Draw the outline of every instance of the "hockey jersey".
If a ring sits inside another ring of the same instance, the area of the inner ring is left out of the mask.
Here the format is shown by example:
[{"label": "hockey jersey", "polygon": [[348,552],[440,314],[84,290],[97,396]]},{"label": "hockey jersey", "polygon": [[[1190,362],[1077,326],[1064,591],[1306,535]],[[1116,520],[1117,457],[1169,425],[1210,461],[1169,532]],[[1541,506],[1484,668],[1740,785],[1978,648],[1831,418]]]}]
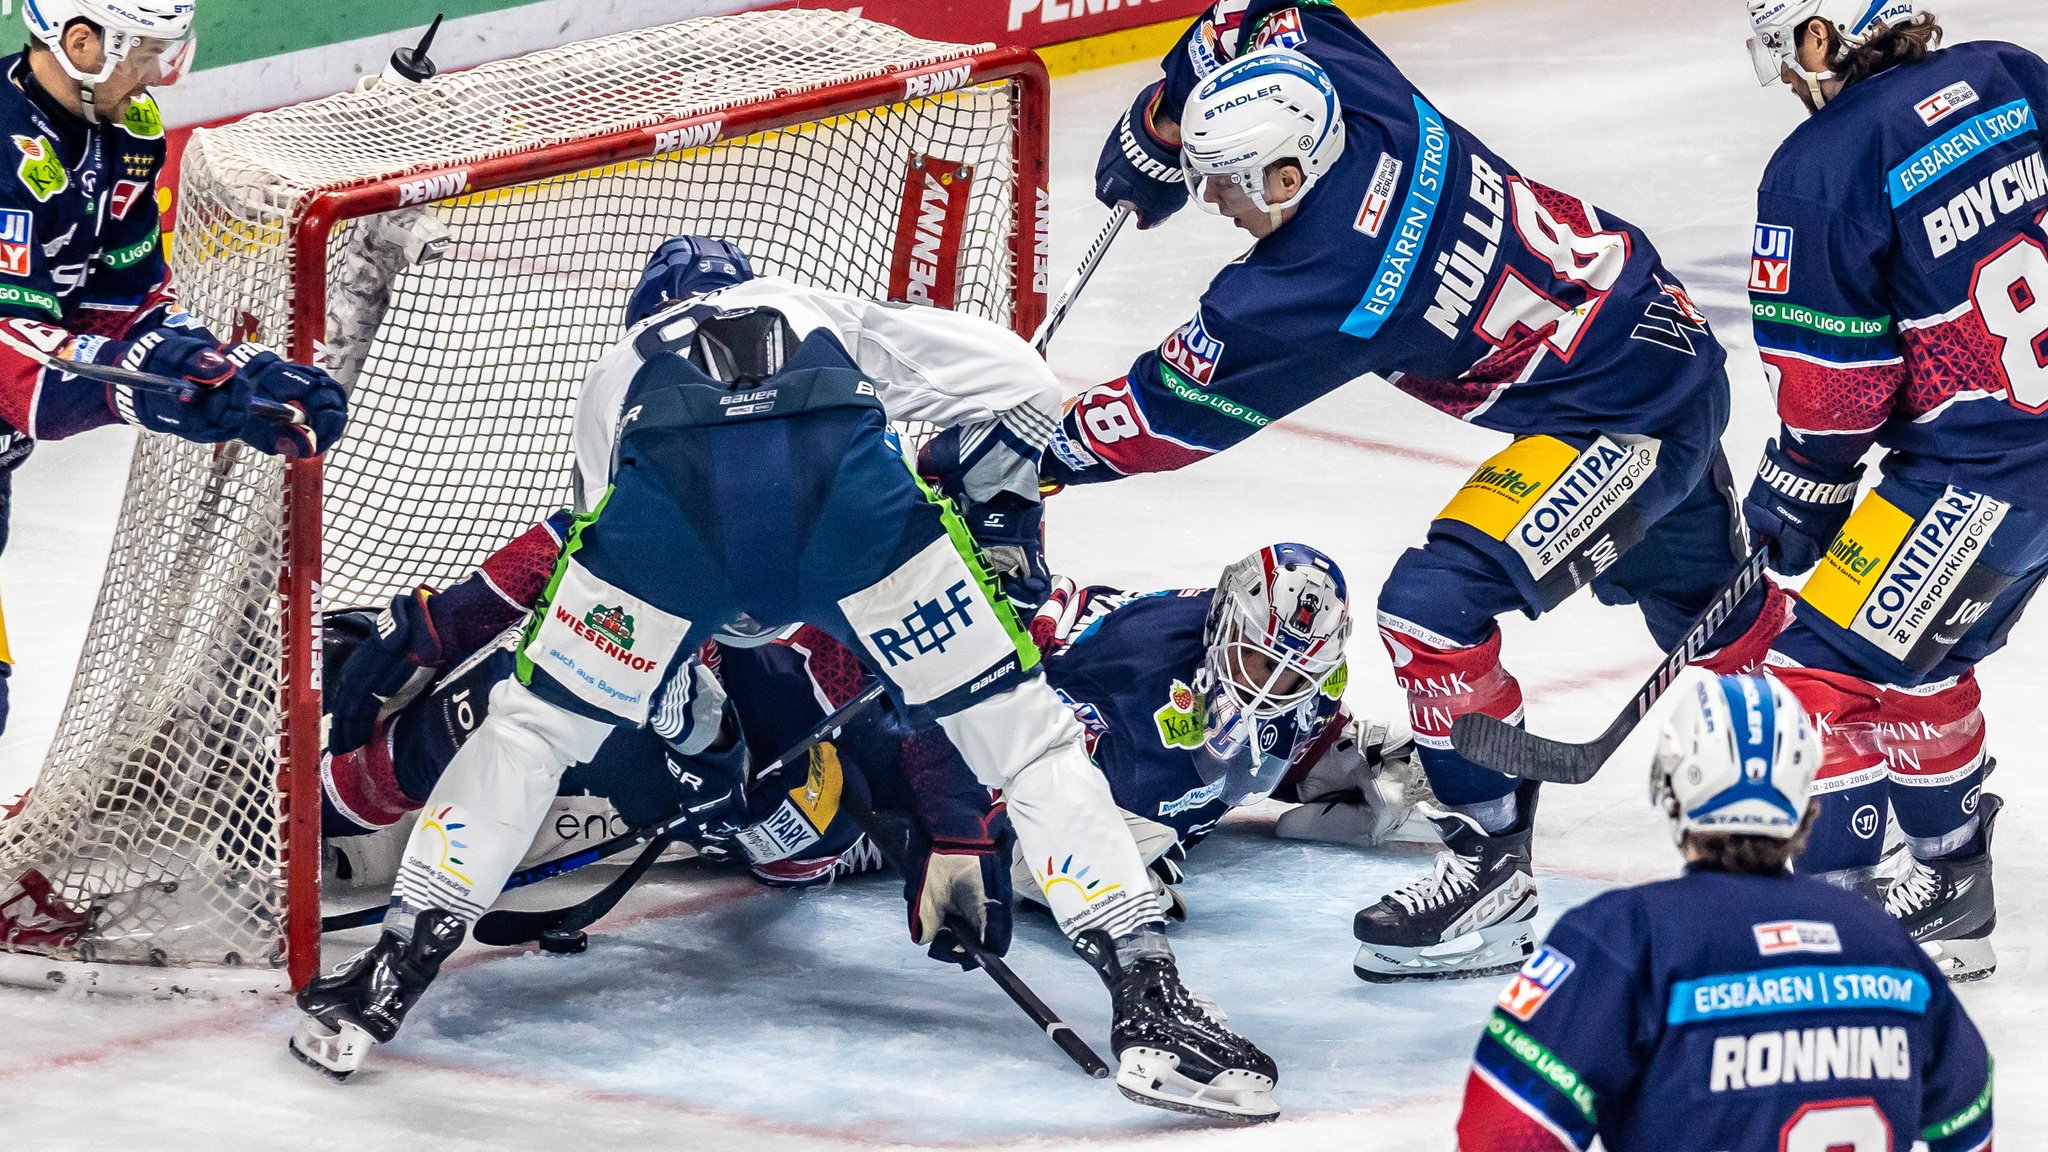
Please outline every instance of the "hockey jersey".
[{"label": "hockey jersey", "polygon": [[1883,468],[1901,478],[1984,493],[2035,510],[2048,509],[2048,199],[2040,116],[2048,104],[2048,62],[2010,43],[1975,42],[1936,51],[1920,62],[1891,69],[1849,87],[1791,134],[1768,166],[1761,185],[1749,280],[1757,343],[1776,391],[1788,447],[1824,463],[1851,464],[1875,442],[1891,450]]},{"label": "hockey jersey", "polygon": [[1882,907],[1860,895],[1808,878],[1745,876],[1692,868],[1679,879],[1611,892],[1568,912],[1498,998],[1475,1050],[1457,1133],[1461,1152],[1581,1151],[1599,1137],[1608,1152],[1723,1152],[1734,1149],[1780,1149],[1791,1152],[1908,1148],[1921,1139],[1931,1152],[1972,1152],[1992,1146],[1991,1066],[1984,1042],[1935,967]]},{"label": "hockey jersey", "polygon": [[46,368],[30,354],[53,355],[76,334],[132,339],[157,326],[199,327],[178,309],[168,287],[155,180],[165,158],[165,130],[157,106],[147,94],[134,98],[121,120],[91,124],[65,110],[32,78],[25,54],[0,59],[0,131],[8,135],[0,181],[0,418],[14,434],[51,440],[120,421],[104,386]]},{"label": "hockey jersey", "polygon": [[1205,782],[1195,763],[1204,742],[1203,702],[1198,675],[1205,661],[1204,628],[1215,589],[1206,588],[1163,591],[1134,595],[1097,585],[1081,590],[1073,638],[1048,654],[1044,666],[1048,684],[1067,702],[1081,722],[1091,756],[1107,777],[1119,808],[1173,828],[1186,847],[1205,837],[1232,807],[1266,798],[1293,799],[1291,773],[1306,771],[1311,750],[1338,715],[1346,675],[1340,666],[1323,688],[1295,709],[1259,726],[1254,780],[1266,783],[1262,791],[1226,797],[1227,779]]},{"label": "hockey jersey", "polygon": [[1725,356],[1698,311],[1641,230],[1577,197],[1529,180],[1430,103],[1341,9],[1320,0],[1220,0],[1186,32],[1166,59],[1160,106],[1176,116],[1196,84],[1224,62],[1256,47],[1281,46],[1306,54],[1331,74],[1343,109],[1347,140],[1342,156],[1302,201],[1295,217],[1213,278],[1195,316],[1138,360],[1125,378],[1087,390],[1069,407],[1044,466],[1050,479],[1084,483],[1183,466],[1224,449],[1352,379],[1372,372],[1457,419],[1512,433],[1661,432],[1704,413],[1726,419]]}]

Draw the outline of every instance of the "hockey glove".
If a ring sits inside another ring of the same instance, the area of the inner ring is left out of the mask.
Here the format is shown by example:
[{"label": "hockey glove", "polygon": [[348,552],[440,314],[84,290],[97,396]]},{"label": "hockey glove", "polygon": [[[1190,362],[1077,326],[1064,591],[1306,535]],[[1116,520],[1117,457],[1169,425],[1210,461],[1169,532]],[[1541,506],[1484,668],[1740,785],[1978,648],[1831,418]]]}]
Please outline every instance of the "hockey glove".
[{"label": "hockey glove", "polygon": [[906,861],[905,897],[908,907],[910,936],[915,943],[929,945],[928,954],[935,960],[956,964],[966,971],[980,966],[954,939],[948,918],[974,929],[983,948],[999,956],[1006,954],[1011,941],[1013,889],[1009,861],[1014,838],[1004,807],[997,805],[987,823],[988,835],[980,840],[930,839],[920,828],[911,828]]},{"label": "hockey glove", "polygon": [[17,431],[0,432],[0,552],[4,552],[9,535],[11,519],[12,478],[15,470],[24,462],[34,449],[35,443],[29,436]]},{"label": "hockey glove", "polygon": [[1784,575],[1797,577],[1813,567],[1850,516],[1864,466],[1831,466],[1809,461],[1774,440],[1768,444],[1759,471],[1743,503],[1743,514],[1751,532],[1768,542],[1770,569]]},{"label": "hockey glove", "polygon": [[1111,209],[1124,202],[1133,205],[1140,229],[1154,228],[1188,203],[1190,192],[1183,176],[1181,150],[1160,140],[1151,128],[1152,114],[1164,82],[1160,80],[1142,90],[1110,134],[1101,152],[1096,171],[1096,193],[1098,200]]},{"label": "hockey glove", "polygon": [[[721,680],[704,660],[693,656],[664,686],[656,698],[650,725],[676,752],[685,757],[698,755],[715,743],[721,734],[728,694]],[[716,651],[708,643],[704,651]]]},{"label": "hockey glove", "polygon": [[331,715],[329,742],[331,752],[338,755],[361,747],[371,738],[377,718],[398,712],[430,684],[449,659],[430,604],[435,595],[423,585],[397,597],[377,617],[374,633],[364,638],[346,658],[325,696]]},{"label": "hockey glove", "polygon": [[960,426],[944,430],[926,442],[919,453],[918,471],[937,492],[950,498],[979,547],[990,573],[1000,580],[1005,595],[1023,610],[1032,610],[1045,601],[1051,589],[1051,576],[1044,556],[1042,526],[1043,509],[1040,501],[1012,490],[998,490],[985,501],[976,501],[967,494],[970,473],[991,468],[990,451],[1012,451],[986,447],[999,433],[991,433],[971,458],[963,458]]},{"label": "hockey glove", "polygon": [[1274,829],[1279,838],[1339,842],[1370,848],[1383,843],[1404,824],[1419,803],[1434,799],[1421,767],[1412,735],[1391,724],[1339,717],[1348,720],[1342,732],[1310,767],[1298,787],[1300,805],[1282,814]]},{"label": "hockey glove", "polygon": [[340,439],[346,424],[347,395],[340,384],[320,369],[287,361],[260,344],[238,343],[224,349],[228,358],[236,367],[238,380],[246,382],[253,395],[297,409],[304,417],[297,425],[262,416],[246,417],[238,433],[242,439],[261,452],[298,459],[320,455]]},{"label": "hockey glove", "polygon": [[238,376],[235,367],[208,338],[158,328],[131,342],[84,336],[72,341],[70,354],[73,359],[183,380],[192,386],[183,396],[127,385],[110,385],[108,389],[113,408],[122,419],[150,431],[168,433],[196,443],[222,443],[235,438],[248,418],[254,384]]}]

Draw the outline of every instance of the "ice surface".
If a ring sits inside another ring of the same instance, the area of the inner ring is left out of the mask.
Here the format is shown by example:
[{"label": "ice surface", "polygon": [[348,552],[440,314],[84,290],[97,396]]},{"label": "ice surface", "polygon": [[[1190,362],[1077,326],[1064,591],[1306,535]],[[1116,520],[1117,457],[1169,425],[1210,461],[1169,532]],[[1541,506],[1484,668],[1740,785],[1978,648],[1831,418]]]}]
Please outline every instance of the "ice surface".
[{"label": "ice surface", "polygon": [[[284,1056],[289,1013],[265,1006],[96,1001],[0,989],[0,1149],[490,1149],[1068,1146],[1439,1150],[1449,1147],[1466,1056],[1497,982],[1368,987],[1349,974],[1351,913],[1428,866],[1417,849],[1368,854],[1270,841],[1260,812],[1196,850],[1188,888],[1195,919],[1176,935],[1188,977],[1281,1060],[1284,1118],[1276,1127],[1226,1131],[1131,1105],[1071,1068],[981,976],[938,967],[903,939],[901,899],[887,880],[792,897],[682,868],[657,873],[573,959],[477,948],[460,957],[399,1041],[347,1086],[320,1081]],[[1756,176],[1801,110],[1786,91],[1757,89],[1743,50],[1742,6],[1732,0],[1470,0],[1461,5],[1374,18],[1367,27],[1435,101],[1533,176],[1585,196],[1647,229],[1729,344],[1736,399],[1728,452],[1739,474],[1752,466],[1770,425],[1770,401],[1748,341],[1742,286]],[[1436,415],[1383,385],[1361,381],[1219,458],[1182,472],[1060,495],[1048,516],[1057,570],[1132,587],[1199,584],[1255,545],[1288,537],[1324,546],[1348,569],[1365,610],[1380,578],[1498,437]],[[2048,1006],[2048,871],[2035,847],[2048,839],[2048,796],[2036,751],[2048,738],[2048,621],[2038,608],[1982,677],[2000,790],[2012,803],[2001,827],[1999,973],[1962,993],[1998,1058],[2003,1143],[2027,1149],[2048,1143],[2048,1064],[2033,1035]],[[16,661],[13,722],[0,745],[0,799],[31,781],[65,694],[125,471],[126,433],[110,430],[41,448],[17,477],[13,539],[0,567]],[[1074,384],[1107,379],[1188,316],[1210,274],[1244,245],[1227,223],[1190,211],[1160,230],[1125,234],[1054,346],[1053,365]],[[1600,887],[1669,876],[1677,862],[1659,818],[1644,803],[1641,738],[1589,786],[1547,790],[1536,845],[1547,919]],[[1580,738],[1600,728],[1655,658],[1634,613],[1576,600],[1542,622],[1508,621],[1507,660],[1528,688],[1533,726]],[[1101,132],[1151,68],[1136,64],[1058,82],[1054,110],[1055,268],[1070,268],[1104,216],[1087,191]],[[1105,1043],[1106,997],[1043,921],[1025,918],[1012,961],[1095,1044]],[[2035,0],[1956,0],[1940,7],[1953,33],[2048,47],[2048,8]],[[1352,708],[1383,715],[1401,706],[1382,655],[1366,634],[1354,650]],[[562,883],[521,895],[527,903],[565,901]],[[330,960],[364,937],[335,937]]]}]

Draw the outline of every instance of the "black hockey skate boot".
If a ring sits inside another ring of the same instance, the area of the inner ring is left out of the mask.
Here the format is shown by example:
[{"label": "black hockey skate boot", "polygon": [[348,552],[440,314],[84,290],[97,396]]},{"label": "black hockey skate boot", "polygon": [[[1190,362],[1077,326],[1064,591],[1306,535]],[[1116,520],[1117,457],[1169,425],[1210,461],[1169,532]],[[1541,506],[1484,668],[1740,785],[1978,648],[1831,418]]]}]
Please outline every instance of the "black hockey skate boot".
[{"label": "black hockey skate boot", "polygon": [[1119,958],[1115,941],[1100,929],[1081,932],[1074,949],[1096,969],[1111,993],[1113,1002],[1112,1047],[1120,1065],[1116,1080],[1120,1092],[1141,1104],[1216,1118],[1255,1122],[1275,1120],[1279,1109],[1271,1093],[1277,1081],[1277,1065],[1255,1045],[1227,1028],[1181,984],[1172,954],[1164,948],[1135,956],[1127,965]]},{"label": "black hockey skate boot", "polygon": [[1884,899],[1886,910],[1899,921],[1951,982],[1971,982],[1992,975],[1997,963],[1990,937],[1996,926],[1991,851],[1993,827],[2003,799],[1988,793],[1981,795],[1979,836],[1982,849],[1974,855],[1949,857],[1931,861],[1914,860],[1909,871],[1891,885]]},{"label": "black hockey skate boot", "polygon": [[1456,979],[1504,974],[1516,970],[1534,950],[1533,922],[1539,905],[1532,870],[1531,843],[1537,786],[1527,781],[1517,791],[1518,823],[1503,834],[1488,836],[1476,820],[1454,811],[1425,809],[1447,847],[1435,857],[1432,875],[1383,897],[1355,915],[1353,936],[1362,943],[1354,961],[1354,973],[1367,982],[1386,983],[1419,979]]},{"label": "black hockey skate boot", "polygon": [[395,1036],[403,1019],[434,978],[445,959],[458,949],[467,934],[464,922],[450,912],[430,908],[417,916],[410,941],[386,929],[375,945],[350,959],[328,976],[312,980],[295,996],[297,1006],[306,1014],[289,1045],[295,1058],[336,1079],[345,1079],[360,1067],[372,1043],[386,1043]]}]

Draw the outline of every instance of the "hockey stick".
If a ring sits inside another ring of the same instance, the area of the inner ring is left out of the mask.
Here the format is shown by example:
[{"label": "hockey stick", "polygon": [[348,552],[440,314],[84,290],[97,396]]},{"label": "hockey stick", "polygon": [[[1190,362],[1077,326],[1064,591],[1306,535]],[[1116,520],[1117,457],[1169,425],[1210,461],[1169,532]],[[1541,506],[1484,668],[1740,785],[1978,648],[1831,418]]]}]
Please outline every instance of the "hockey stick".
[{"label": "hockey stick", "polygon": [[[189,401],[197,391],[197,385],[180,379],[89,362],[61,360],[43,355],[32,357],[59,371],[104,384],[122,385]],[[301,412],[290,405],[256,398],[250,405],[251,412],[268,420],[304,431],[309,429]],[[11,342],[9,346],[19,349],[21,345]]]},{"label": "hockey stick", "polygon": [[[471,934],[479,943],[507,947],[539,940],[547,934],[579,932],[609,912],[646,872],[674,838],[695,818],[689,813],[577,854],[588,858],[548,874],[557,875],[643,841],[647,845],[627,869],[599,891],[579,903],[560,909],[532,911],[502,910],[489,912],[477,921]],[[758,778],[773,774],[824,742],[837,738],[848,724],[863,716],[883,695],[884,685],[878,680],[826,718],[804,738],[754,775]]]},{"label": "hockey stick", "polygon": [[[953,914],[946,917],[945,927],[960,948],[968,953],[1001,989],[1077,1066],[1094,1079],[1107,1078],[1112,1071],[1102,1058],[999,957],[981,944],[972,927]],[[906,877],[905,830],[848,795],[842,796],[843,806],[891,866]]]},{"label": "hockey stick", "polygon": [[1597,738],[1584,744],[1552,740],[1476,712],[1458,717],[1452,725],[1451,740],[1456,751],[1478,765],[1525,779],[1564,784],[1580,784],[1595,776],[1685,667],[1705,648],[1707,640],[1725,623],[1737,605],[1764,577],[1766,547],[1760,543],[1745,559],[1738,573],[1701,615],[1697,617],[1631,702]]},{"label": "hockey stick", "polygon": [[1091,244],[1075,274],[1056,299],[1032,340],[1034,349],[1043,357],[1053,335],[1063,323],[1079,295],[1114,241],[1134,212],[1133,205],[1121,202]]}]

